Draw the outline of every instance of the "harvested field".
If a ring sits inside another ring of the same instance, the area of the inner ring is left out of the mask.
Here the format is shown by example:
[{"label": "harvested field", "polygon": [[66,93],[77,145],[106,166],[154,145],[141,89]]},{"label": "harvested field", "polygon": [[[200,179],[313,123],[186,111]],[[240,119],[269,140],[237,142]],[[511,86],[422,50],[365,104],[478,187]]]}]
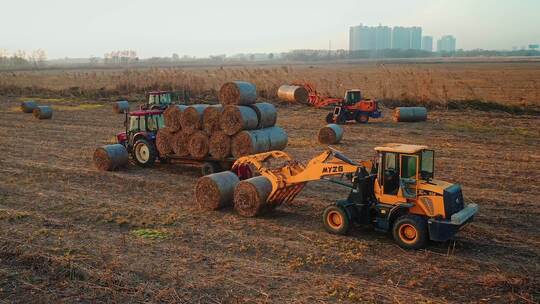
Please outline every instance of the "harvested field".
[{"label": "harvested field", "polygon": [[[112,113],[109,102],[62,100],[63,108],[54,105],[54,119],[38,120],[20,111],[21,98],[0,96],[0,155],[0,300],[10,303],[100,302],[227,303],[243,302],[302,303],[339,302],[411,303],[418,302],[445,303],[481,302],[498,303],[534,303],[540,301],[540,184],[540,117],[470,110],[430,110],[428,122],[393,124],[391,109],[384,109],[384,118],[364,125],[348,124],[344,126],[345,135],[339,149],[354,160],[367,160],[373,157],[373,147],[390,142],[426,144],[436,149],[436,178],[463,184],[466,201],[480,204],[480,212],[475,221],[458,234],[455,241],[431,244],[425,251],[403,251],[388,236],[360,226],[347,236],[330,235],[323,230],[320,217],[327,205],[348,195],[346,188],[322,182],[310,183],[293,203],[281,206],[262,218],[242,218],[229,207],[221,211],[202,211],[197,204],[193,192],[200,171],[188,167],[160,164],[150,170],[133,166],[113,172],[100,172],[93,166],[93,153],[97,147],[110,143],[112,137],[124,129],[122,116]],[[459,94],[459,81],[473,85],[478,94],[514,104],[538,102],[538,65],[472,65],[458,69],[453,65],[440,75],[442,66],[430,67],[435,87],[449,82],[448,95]],[[279,125],[287,131],[289,138],[287,152],[303,162],[323,150],[315,139],[328,112],[302,106],[278,107]],[[98,87],[102,79],[111,80],[109,72],[62,72],[60,78],[35,78],[38,72],[16,72],[13,80],[62,88],[94,76]],[[361,80],[364,72],[328,67],[332,72],[318,81],[325,87],[339,75],[345,87],[351,85],[348,75]],[[281,68],[269,68],[283,77],[296,78],[309,67],[292,67],[290,76]],[[251,69],[226,70],[209,72],[245,79],[232,73],[255,74]],[[117,74],[131,82],[142,72],[129,71]],[[376,91],[373,79],[368,74],[360,84]],[[5,89],[12,80],[1,73],[0,87]],[[490,71],[499,69],[505,76],[505,80]],[[267,74],[257,73],[263,83]],[[126,80],[111,81],[113,86]],[[417,67],[402,67],[406,71]]]}]

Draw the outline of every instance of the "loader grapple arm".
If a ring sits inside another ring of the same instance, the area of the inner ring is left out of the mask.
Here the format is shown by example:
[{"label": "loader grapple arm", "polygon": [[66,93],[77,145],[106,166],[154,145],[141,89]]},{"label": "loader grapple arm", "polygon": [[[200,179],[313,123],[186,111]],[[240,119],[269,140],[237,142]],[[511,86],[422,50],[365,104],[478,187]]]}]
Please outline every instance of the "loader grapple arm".
[{"label": "loader grapple arm", "polygon": [[[267,200],[268,204],[276,205],[291,202],[302,190],[307,182],[324,179],[331,176],[336,176],[355,175],[362,167],[369,171],[372,169],[372,162],[366,162],[356,163],[348,158],[340,152],[334,149],[330,148],[312,159],[305,165],[291,158],[287,153],[280,151],[274,151],[247,156],[239,158],[233,165],[232,169],[241,179],[251,177],[255,175],[261,175],[267,177],[272,184],[272,191]],[[274,167],[266,166],[271,163],[281,162],[278,166]],[[251,174],[246,174],[247,170]]]}]

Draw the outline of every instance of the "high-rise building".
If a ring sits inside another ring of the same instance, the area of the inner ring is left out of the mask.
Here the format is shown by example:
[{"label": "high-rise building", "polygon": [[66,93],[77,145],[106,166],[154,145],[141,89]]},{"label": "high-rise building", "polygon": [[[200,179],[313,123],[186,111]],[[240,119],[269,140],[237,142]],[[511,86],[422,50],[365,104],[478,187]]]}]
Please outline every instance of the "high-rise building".
[{"label": "high-rise building", "polygon": [[393,29],[387,26],[380,25],[376,27],[372,27],[361,25],[350,27],[349,38],[349,51],[368,50],[399,49],[409,50],[410,49],[420,50],[422,47],[422,27],[394,27]]},{"label": "high-rise building", "polygon": [[440,38],[437,42],[437,51],[440,52],[455,52],[456,48],[456,38],[451,35],[445,35]]},{"label": "high-rise building", "polygon": [[422,39],[422,50],[430,52],[433,52],[433,37],[431,36],[423,36]]},{"label": "high-rise building", "polygon": [[379,50],[390,49],[391,47],[392,30],[390,27],[384,26],[379,25],[379,26],[375,28],[376,34],[376,49]]},{"label": "high-rise building", "polygon": [[421,49],[422,37],[422,28],[420,27],[411,27],[410,30],[410,34],[411,44],[410,49],[419,50]]},{"label": "high-rise building", "polygon": [[374,27],[371,27],[360,25],[358,30],[359,46],[359,50],[372,50],[376,49],[376,31]]},{"label": "high-rise building", "polygon": [[359,40],[358,42],[357,26],[352,26],[350,27],[349,36],[349,49],[350,51],[354,51],[359,50],[359,45],[358,47]]},{"label": "high-rise building", "polygon": [[411,49],[411,29],[406,27],[395,27],[393,28],[392,39],[392,49],[405,49],[403,50]]}]

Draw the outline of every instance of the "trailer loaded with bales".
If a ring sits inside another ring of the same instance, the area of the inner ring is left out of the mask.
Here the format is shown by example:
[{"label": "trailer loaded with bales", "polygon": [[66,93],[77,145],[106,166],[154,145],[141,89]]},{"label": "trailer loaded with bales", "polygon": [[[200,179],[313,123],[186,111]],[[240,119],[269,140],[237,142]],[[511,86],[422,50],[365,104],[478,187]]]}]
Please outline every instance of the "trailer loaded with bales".
[{"label": "trailer loaded with bales", "polygon": [[96,166],[102,170],[114,170],[128,164],[130,155],[134,163],[142,167],[152,167],[156,162],[182,164],[200,167],[203,175],[230,169],[236,159],[243,156],[275,150],[281,150],[286,147],[288,139],[287,133],[276,125],[277,111],[273,104],[257,101],[256,88],[252,83],[237,81],[224,84],[220,90],[219,97],[220,104],[169,104],[166,108],[144,109],[125,113],[125,131],[117,134],[117,144],[98,148],[93,156]]}]

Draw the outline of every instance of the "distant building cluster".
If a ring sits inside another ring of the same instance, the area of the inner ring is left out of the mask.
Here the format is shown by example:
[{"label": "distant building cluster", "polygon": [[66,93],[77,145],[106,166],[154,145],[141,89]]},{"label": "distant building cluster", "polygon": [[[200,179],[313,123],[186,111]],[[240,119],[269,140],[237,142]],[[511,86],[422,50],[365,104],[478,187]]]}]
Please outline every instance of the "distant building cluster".
[{"label": "distant building cluster", "polygon": [[[361,24],[359,25],[350,27],[349,38],[349,51],[370,50],[399,49],[406,50],[421,50],[433,52],[433,36],[422,36],[422,27],[403,27],[399,26],[393,27],[378,25],[380,26],[366,26]],[[453,36],[447,35],[437,41],[437,51],[453,52],[456,48],[456,40]]]},{"label": "distant building cluster", "polygon": [[456,39],[451,35],[446,35],[442,37],[437,41],[437,50],[440,52],[454,52],[456,49]]}]

